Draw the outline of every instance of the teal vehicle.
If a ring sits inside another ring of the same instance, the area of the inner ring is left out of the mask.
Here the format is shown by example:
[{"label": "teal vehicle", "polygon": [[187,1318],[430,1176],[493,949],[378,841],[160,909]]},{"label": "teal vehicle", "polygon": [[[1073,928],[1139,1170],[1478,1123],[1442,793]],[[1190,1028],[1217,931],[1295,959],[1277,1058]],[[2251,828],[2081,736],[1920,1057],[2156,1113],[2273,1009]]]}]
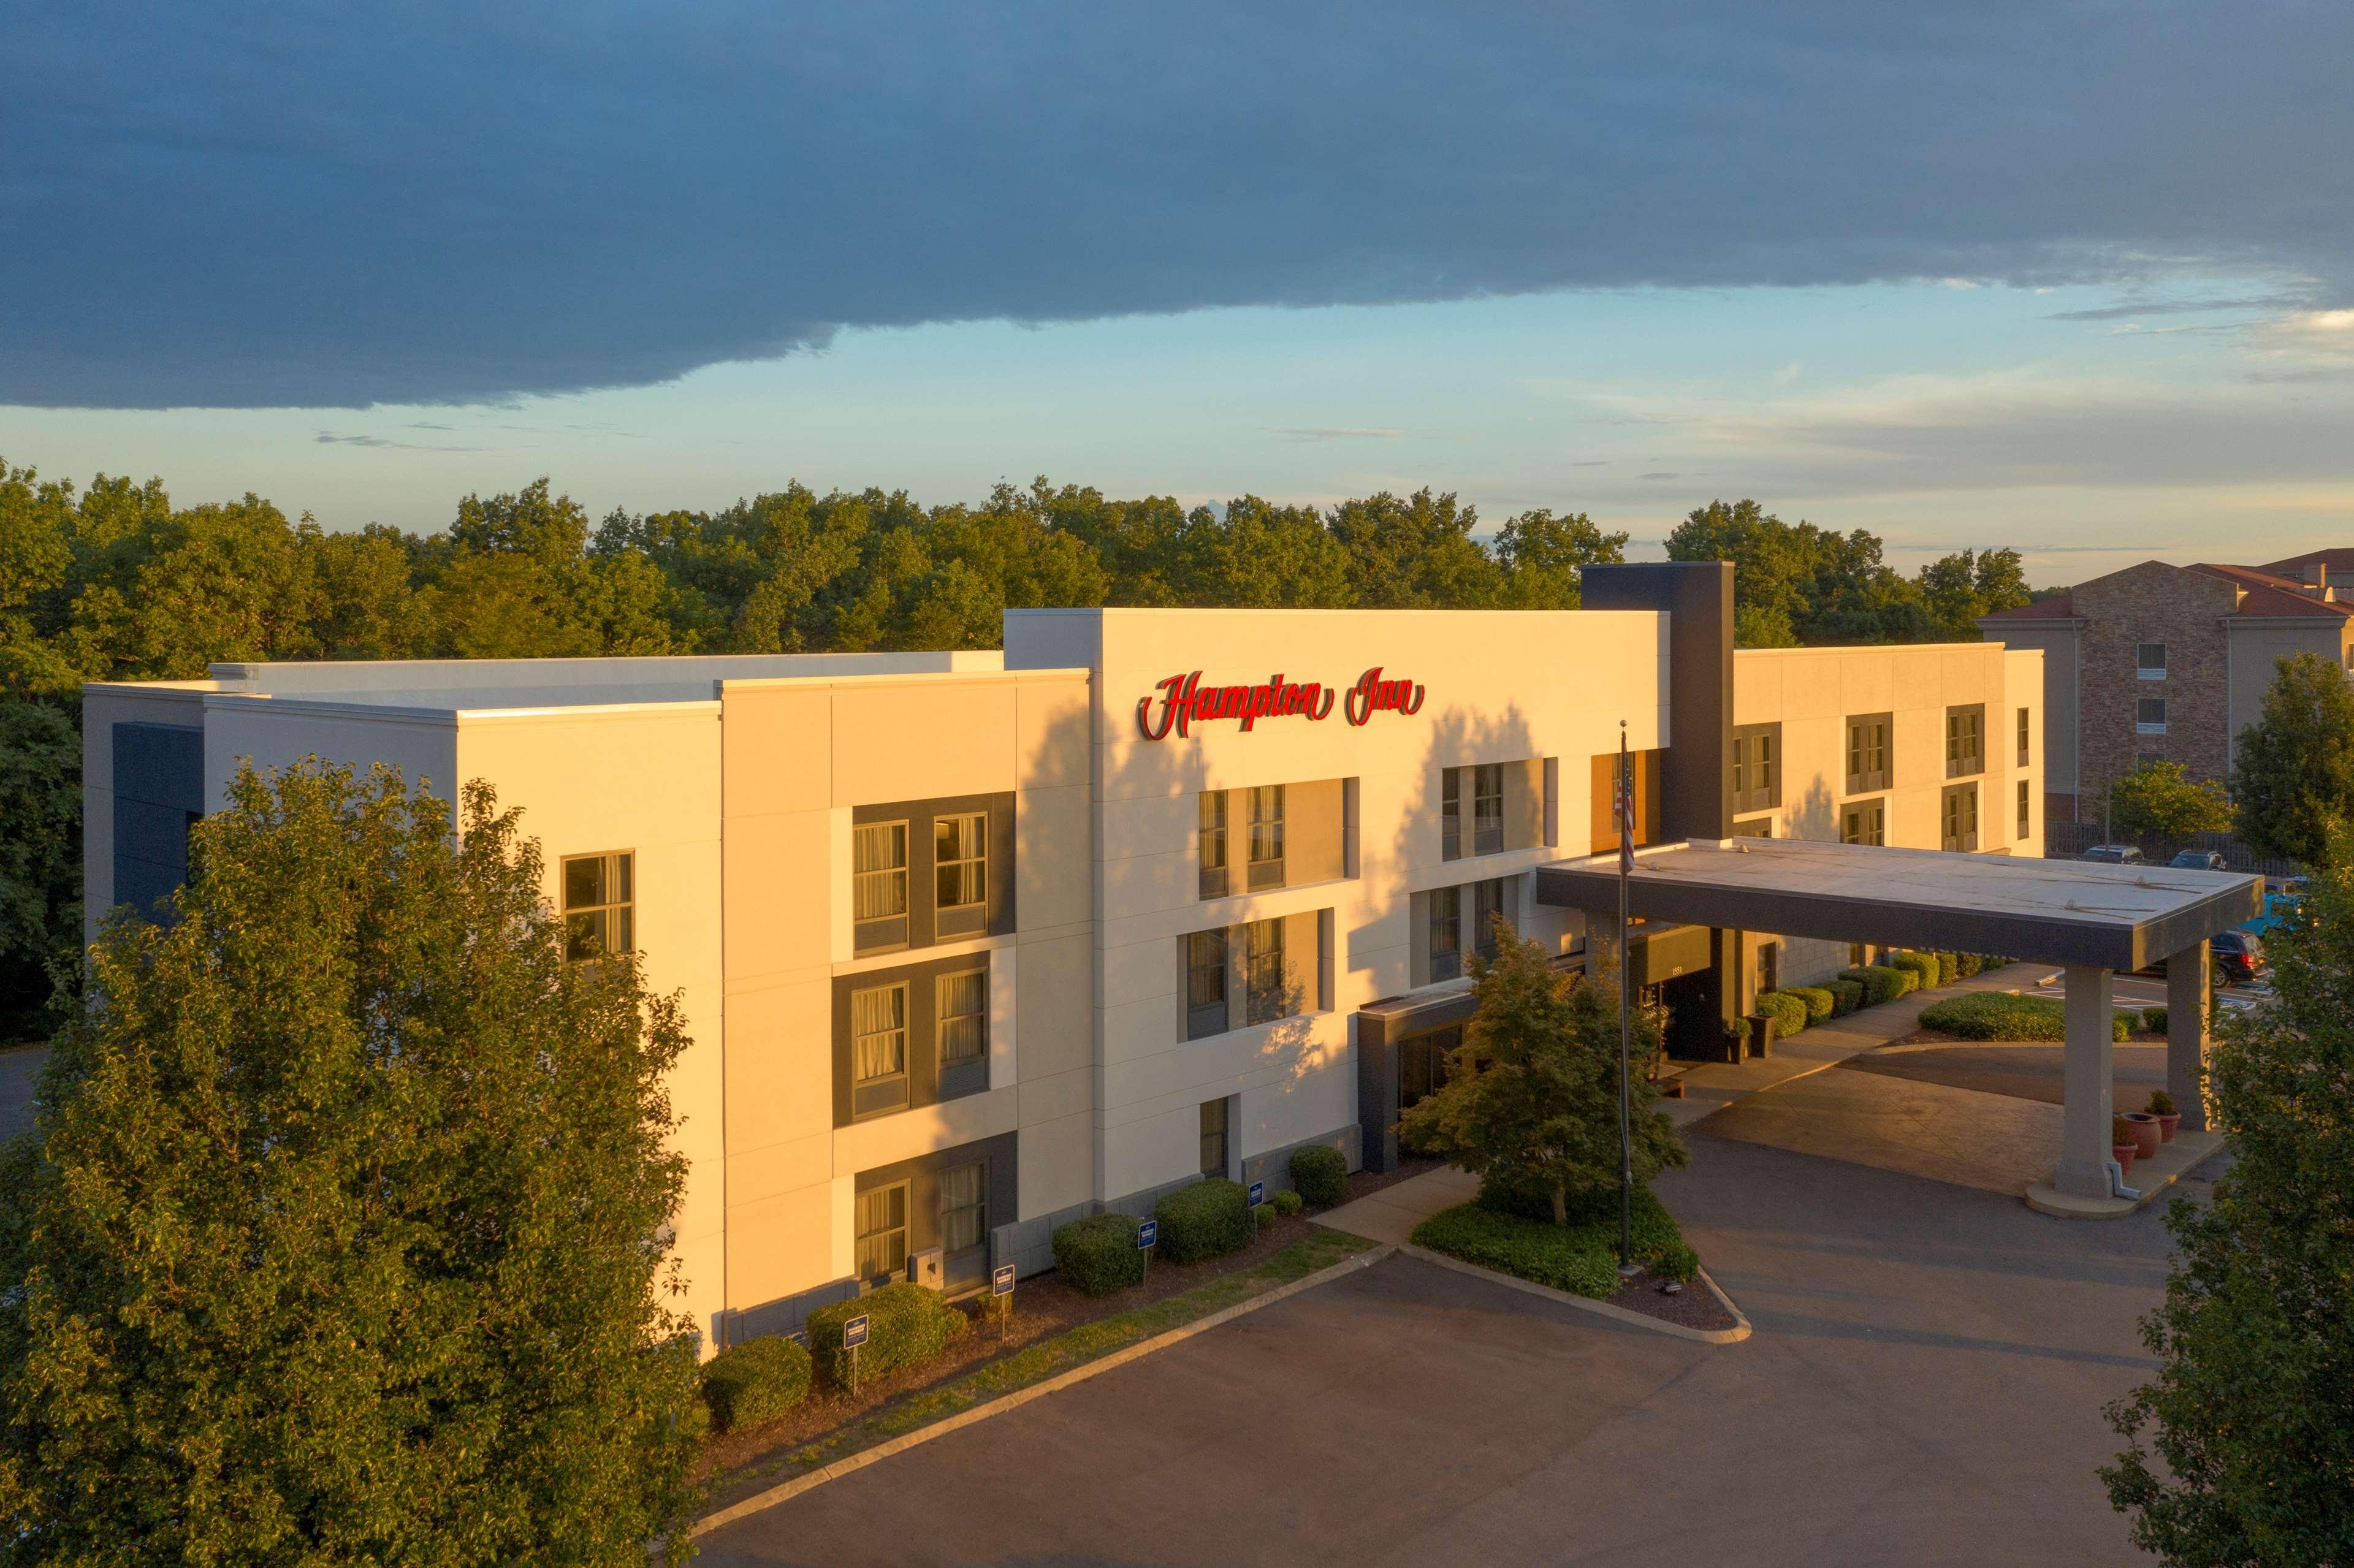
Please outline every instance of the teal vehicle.
[{"label": "teal vehicle", "polygon": [[2268,881],[2263,914],[2241,925],[2239,929],[2261,938],[2269,935],[2291,917],[2305,888],[2305,879],[2300,876]]}]

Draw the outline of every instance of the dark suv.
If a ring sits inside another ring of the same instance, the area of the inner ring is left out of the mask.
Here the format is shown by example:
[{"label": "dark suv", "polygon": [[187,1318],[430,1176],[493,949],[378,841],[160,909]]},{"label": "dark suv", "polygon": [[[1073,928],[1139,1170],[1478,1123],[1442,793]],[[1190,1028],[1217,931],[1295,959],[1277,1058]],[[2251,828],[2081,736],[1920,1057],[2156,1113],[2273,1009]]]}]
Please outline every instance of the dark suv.
[{"label": "dark suv", "polygon": [[2176,853],[2168,863],[2173,868],[2196,869],[2221,872],[2227,869],[2224,856],[2220,852],[2194,849],[2183,849]]},{"label": "dark suv", "polygon": [[2104,843],[2094,846],[2079,855],[2079,861],[2123,864],[2147,864],[2145,855],[2137,845]]},{"label": "dark suv", "polygon": [[[2256,979],[2264,965],[2264,944],[2259,937],[2236,928],[2220,934],[2210,940],[2211,982],[2218,987],[2250,983]],[[2168,971],[2165,959],[2141,972],[2163,976]]]}]

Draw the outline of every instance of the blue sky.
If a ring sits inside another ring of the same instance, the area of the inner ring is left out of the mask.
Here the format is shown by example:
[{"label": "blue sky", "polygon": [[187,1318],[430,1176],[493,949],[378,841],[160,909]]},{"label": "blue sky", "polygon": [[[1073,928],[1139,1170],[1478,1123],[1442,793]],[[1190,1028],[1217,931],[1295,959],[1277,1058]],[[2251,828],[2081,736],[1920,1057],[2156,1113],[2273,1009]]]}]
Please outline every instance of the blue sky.
[{"label": "blue sky", "polygon": [[2354,102],[2338,73],[2354,50],[2354,7],[2303,4],[1887,6],[1824,3],[1762,10],[1727,5],[1281,7],[576,5],[197,8],[36,5],[3,28],[25,85],[1,103],[0,454],[53,473],[160,472],[184,502],[253,490],[331,524],[443,525],[458,495],[549,476],[592,509],[716,505],[795,477],[821,488],[886,482],[942,501],[1041,472],[1119,493],[1316,499],[1432,483],[1500,518],[1529,504],[1581,509],[1648,542],[1708,498],[1754,495],[1782,515],[1882,533],[1900,565],[1962,545],[2017,544],[2038,581],[2064,581],[2144,557],[2261,559],[2354,536]]}]

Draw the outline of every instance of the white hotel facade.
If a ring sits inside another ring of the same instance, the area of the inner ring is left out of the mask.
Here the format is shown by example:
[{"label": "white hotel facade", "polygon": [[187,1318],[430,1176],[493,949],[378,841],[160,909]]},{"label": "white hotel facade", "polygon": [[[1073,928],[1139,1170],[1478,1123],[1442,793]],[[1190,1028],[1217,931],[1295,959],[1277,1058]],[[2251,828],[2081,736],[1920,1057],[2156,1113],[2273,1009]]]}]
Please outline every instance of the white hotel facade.
[{"label": "white hotel facade", "polygon": [[[671,1086],[691,1175],[674,1240],[710,1347],[796,1326],[808,1311],[898,1274],[974,1289],[996,1263],[1046,1268],[1053,1225],[1108,1207],[1139,1209],[1205,1172],[1285,1185],[1290,1150],[1320,1142],[1379,1168],[1394,1160],[1396,1109],[1426,1089],[1469,1010],[1462,960],[1494,910],[1574,969],[1586,952],[1583,915],[1536,902],[1535,870],[1598,846],[1621,733],[1637,758],[1645,838],[1797,836],[2040,854],[2041,655],[1986,644],[1733,653],[1729,567],[1595,567],[1579,612],[1123,610],[1008,612],[999,652],[217,666],[207,680],[85,687],[88,909],[151,903],[185,875],[186,832],[242,763],[389,762],[443,794],[486,779],[546,852],[549,902],[642,954],[650,985],[680,993],[693,1042]],[[1634,959],[1692,1047],[1706,1050],[1761,983],[1796,983],[1845,965],[1849,948],[1683,926],[1647,931]]]}]

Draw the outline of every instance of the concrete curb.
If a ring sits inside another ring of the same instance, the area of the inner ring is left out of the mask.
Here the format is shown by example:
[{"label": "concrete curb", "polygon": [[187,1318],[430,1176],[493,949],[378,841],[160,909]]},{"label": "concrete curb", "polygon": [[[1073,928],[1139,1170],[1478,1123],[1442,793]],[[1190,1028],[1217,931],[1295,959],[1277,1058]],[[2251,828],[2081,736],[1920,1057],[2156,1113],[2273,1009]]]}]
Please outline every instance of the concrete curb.
[{"label": "concrete curb", "polygon": [[2180,1131],[2153,1160],[2137,1162],[2126,1181],[2142,1193],[2137,1199],[2093,1199],[2060,1192],[2050,1181],[2031,1182],[2024,1190],[2024,1200],[2031,1210],[2054,1217],[2072,1220],[2113,1220],[2125,1218],[2153,1203],[2176,1183],[2224,1146],[2222,1134],[2212,1130]]},{"label": "concrete curb", "polygon": [[1409,1243],[1397,1248],[1400,1253],[1471,1277],[1593,1313],[1635,1327],[1712,1345],[1734,1344],[1750,1337],[1755,1330],[1746,1317],[1702,1269],[1697,1277],[1736,1319],[1736,1327],[1726,1330],[1701,1330],[1656,1319],[1598,1300],[1576,1295],[1489,1269]]},{"label": "concrete curb", "polygon": [[1378,1245],[1317,1272],[1111,1353],[834,1462],[705,1515],[687,1528],[689,1538],[700,1536],[907,1449],[1011,1410],[1311,1288],[1378,1263],[1400,1249],[1393,1245]]}]

